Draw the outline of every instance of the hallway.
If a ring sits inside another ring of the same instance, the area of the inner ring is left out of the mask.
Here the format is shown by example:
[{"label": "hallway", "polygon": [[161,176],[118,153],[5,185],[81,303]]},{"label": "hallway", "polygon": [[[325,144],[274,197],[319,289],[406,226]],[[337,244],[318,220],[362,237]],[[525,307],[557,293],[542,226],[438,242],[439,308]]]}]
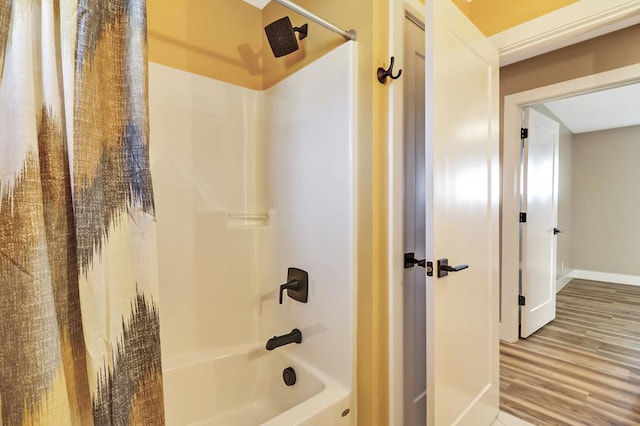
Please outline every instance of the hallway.
[{"label": "hallway", "polygon": [[556,319],[528,338],[515,344],[501,343],[501,368],[500,372],[501,388],[500,409],[537,425],[631,425],[640,423],[640,287],[574,279],[558,293]]}]

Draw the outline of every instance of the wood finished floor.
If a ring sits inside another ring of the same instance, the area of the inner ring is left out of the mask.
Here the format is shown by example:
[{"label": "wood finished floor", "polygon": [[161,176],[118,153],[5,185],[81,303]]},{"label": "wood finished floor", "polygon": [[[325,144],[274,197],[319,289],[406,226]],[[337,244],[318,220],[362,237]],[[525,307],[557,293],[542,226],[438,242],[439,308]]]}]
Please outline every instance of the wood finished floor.
[{"label": "wood finished floor", "polygon": [[500,409],[536,425],[640,425],[640,287],[604,283],[575,279],[558,293],[556,319],[528,338],[515,344],[501,343]]}]

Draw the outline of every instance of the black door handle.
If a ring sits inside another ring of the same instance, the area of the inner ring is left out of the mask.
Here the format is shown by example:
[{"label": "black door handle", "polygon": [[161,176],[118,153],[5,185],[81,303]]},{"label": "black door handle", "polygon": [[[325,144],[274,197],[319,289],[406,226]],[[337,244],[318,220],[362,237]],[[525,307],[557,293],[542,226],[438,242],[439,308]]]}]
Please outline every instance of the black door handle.
[{"label": "black door handle", "polygon": [[415,259],[415,253],[411,252],[409,253],[405,253],[404,256],[404,268],[406,269],[411,268],[415,265],[417,265],[424,268],[426,267],[426,259]]},{"label": "black door handle", "polygon": [[554,235],[556,235],[563,232],[563,231],[557,228],[554,228],[553,231]]},{"label": "black door handle", "polygon": [[464,264],[453,266],[449,266],[447,257],[442,259],[439,259],[437,263],[438,267],[438,277],[440,278],[448,275],[449,272],[458,272],[462,270],[467,269],[470,265]]}]

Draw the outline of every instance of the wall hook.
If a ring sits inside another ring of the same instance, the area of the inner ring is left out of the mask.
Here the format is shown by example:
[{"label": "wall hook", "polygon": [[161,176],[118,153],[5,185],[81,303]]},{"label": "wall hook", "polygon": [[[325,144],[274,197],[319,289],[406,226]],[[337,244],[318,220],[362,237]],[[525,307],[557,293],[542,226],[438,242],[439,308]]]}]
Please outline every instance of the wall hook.
[{"label": "wall hook", "polygon": [[393,70],[395,58],[391,55],[389,68],[385,70],[384,68],[380,67],[377,70],[377,78],[380,83],[385,84],[387,77],[389,77],[394,80],[399,78],[402,74],[402,70],[399,70],[397,75],[393,76]]}]

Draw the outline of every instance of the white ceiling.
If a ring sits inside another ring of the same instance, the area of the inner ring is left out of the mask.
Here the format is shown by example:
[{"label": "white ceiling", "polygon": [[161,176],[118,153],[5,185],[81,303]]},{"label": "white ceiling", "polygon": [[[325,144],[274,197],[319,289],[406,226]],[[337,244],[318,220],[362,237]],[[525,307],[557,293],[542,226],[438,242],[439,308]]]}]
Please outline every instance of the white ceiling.
[{"label": "white ceiling", "polygon": [[640,125],[640,84],[634,84],[548,102],[543,104],[575,134],[635,125]]},{"label": "white ceiling", "polygon": [[263,9],[270,0],[243,0],[246,2],[258,8]]},{"label": "white ceiling", "polygon": [[243,0],[250,4],[258,8],[258,9],[262,9],[272,0]]}]

